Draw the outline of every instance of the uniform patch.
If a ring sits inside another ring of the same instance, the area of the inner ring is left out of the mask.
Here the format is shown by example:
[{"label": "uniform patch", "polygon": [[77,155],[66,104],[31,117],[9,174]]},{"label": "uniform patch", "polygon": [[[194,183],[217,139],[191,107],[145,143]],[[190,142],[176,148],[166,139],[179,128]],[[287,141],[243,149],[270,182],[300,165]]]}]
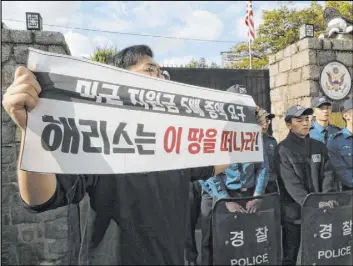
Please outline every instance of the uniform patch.
[{"label": "uniform patch", "polygon": [[312,157],[312,159],[314,163],[318,163],[321,162],[321,154],[313,154]]},{"label": "uniform patch", "polygon": [[345,155],[352,156],[352,152],[351,151],[353,150],[351,146],[347,145],[346,145],[342,147],[341,153],[344,153],[349,152]]}]

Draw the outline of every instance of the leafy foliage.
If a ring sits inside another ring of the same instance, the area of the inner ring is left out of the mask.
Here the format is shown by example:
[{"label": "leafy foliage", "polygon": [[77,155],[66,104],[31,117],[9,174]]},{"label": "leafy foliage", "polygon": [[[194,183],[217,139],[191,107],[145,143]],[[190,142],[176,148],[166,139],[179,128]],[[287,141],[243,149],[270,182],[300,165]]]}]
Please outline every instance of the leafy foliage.
[{"label": "leafy foliage", "polygon": [[[302,24],[314,24],[315,38],[325,31],[327,25],[323,17],[323,13],[324,7],[314,0],[308,8],[302,9],[290,9],[286,6],[282,5],[277,9],[263,11],[263,24],[259,25],[256,38],[251,44],[252,54],[252,69],[260,69],[267,66],[268,62],[268,56],[277,52],[298,41],[299,39],[299,29]],[[234,46],[233,52],[244,59],[240,61],[232,64],[231,68],[248,68],[249,64],[249,58],[248,43],[242,42]],[[353,20],[353,7],[351,3],[347,1],[325,1],[325,7],[333,7],[339,10],[342,15],[347,17]]]},{"label": "leafy foliage", "polygon": [[190,68],[219,68],[219,67],[215,62],[211,62],[211,63],[210,67],[206,62],[206,59],[203,57],[202,56],[199,60],[193,59],[187,64],[186,63],[185,67]]},{"label": "leafy foliage", "polygon": [[107,64],[109,61],[109,59],[117,53],[120,51],[116,48],[118,47],[109,47],[107,46],[103,47],[97,46],[99,47],[96,47],[93,53],[94,54],[90,56],[90,59],[94,61]]}]

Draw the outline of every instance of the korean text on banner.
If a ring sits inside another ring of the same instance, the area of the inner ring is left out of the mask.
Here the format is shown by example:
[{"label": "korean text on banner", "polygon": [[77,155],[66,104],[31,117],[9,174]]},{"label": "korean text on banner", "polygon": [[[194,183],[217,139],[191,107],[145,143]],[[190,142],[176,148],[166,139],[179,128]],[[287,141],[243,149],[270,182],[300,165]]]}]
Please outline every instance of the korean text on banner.
[{"label": "korean text on banner", "polygon": [[353,191],[345,191],[343,192],[317,193],[312,193],[307,196],[302,207],[302,224],[301,229],[302,243],[299,261],[302,265],[353,265],[353,235],[352,231],[353,227]]},{"label": "korean text on banner", "polygon": [[237,162],[258,162],[263,160],[261,129],[256,123],[255,114],[255,103],[251,96],[231,93],[178,83],[143,75],[83,59],[40,51],[29,48],[28,68],[35,74],[42,89],[39,102],[36,108],[28,114],[27,126],[23,154],[21,162],[21,169],[33,172],[79,174],[110,174],[147,172],[226,164]]},{"label": "korean text on banner", "polygon": [[[213,249],[213,265],[228,265],[232,266],[239,265],[281,265],[281,261],[282,249],[281,244],[280,201],[278,192],[257,197],[222,199],[217,200],[212,211]],[[226,206],[227,203],[236,203],[245,209],[248,203],[255,201],[256,210],[254,213],[248,210],[245,212],[230,212]]]}]

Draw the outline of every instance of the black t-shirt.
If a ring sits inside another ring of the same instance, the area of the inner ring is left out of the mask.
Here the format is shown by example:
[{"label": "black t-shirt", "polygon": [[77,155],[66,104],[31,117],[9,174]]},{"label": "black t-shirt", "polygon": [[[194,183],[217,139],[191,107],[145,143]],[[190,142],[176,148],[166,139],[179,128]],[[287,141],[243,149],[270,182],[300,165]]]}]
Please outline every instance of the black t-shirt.
[{"label": "black t-shirt", "polygon": [[57,175],[57,187],[55,195],[45,204],[38,206],[26,206],[31,212],[41,212],[74,203],[79,203],[84,197],[87,191],[90,199],[90,205],[81,221],[84,228],[78,264],[86,265],[184,265],[184,249],[187,221],[189,198],[189,181],[208,178],[213,175],[214,167],[203,167],[199,168],[134,174],[112,175]]}]

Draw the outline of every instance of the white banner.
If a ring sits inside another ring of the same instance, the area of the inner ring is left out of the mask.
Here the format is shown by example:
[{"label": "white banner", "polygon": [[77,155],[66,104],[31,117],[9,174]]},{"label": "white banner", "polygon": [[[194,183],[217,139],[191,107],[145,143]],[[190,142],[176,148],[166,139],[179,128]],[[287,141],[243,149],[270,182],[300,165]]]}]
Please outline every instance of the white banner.
[{"label": "white banner", "polygon": [[225,92],[163,80],[131,72],[107,65],[69,56],[49,53],[30,48],[28,63],[28,67],[36,76],[43,90],[38,105],[28,116],[23,155],[21,165],[21,170],[48,173],[97,174],[127,173],[170,170],[233,163],[258,162],[263,160],[263,149],[261,131],[255,120],[255,104],[251,96]]}]

